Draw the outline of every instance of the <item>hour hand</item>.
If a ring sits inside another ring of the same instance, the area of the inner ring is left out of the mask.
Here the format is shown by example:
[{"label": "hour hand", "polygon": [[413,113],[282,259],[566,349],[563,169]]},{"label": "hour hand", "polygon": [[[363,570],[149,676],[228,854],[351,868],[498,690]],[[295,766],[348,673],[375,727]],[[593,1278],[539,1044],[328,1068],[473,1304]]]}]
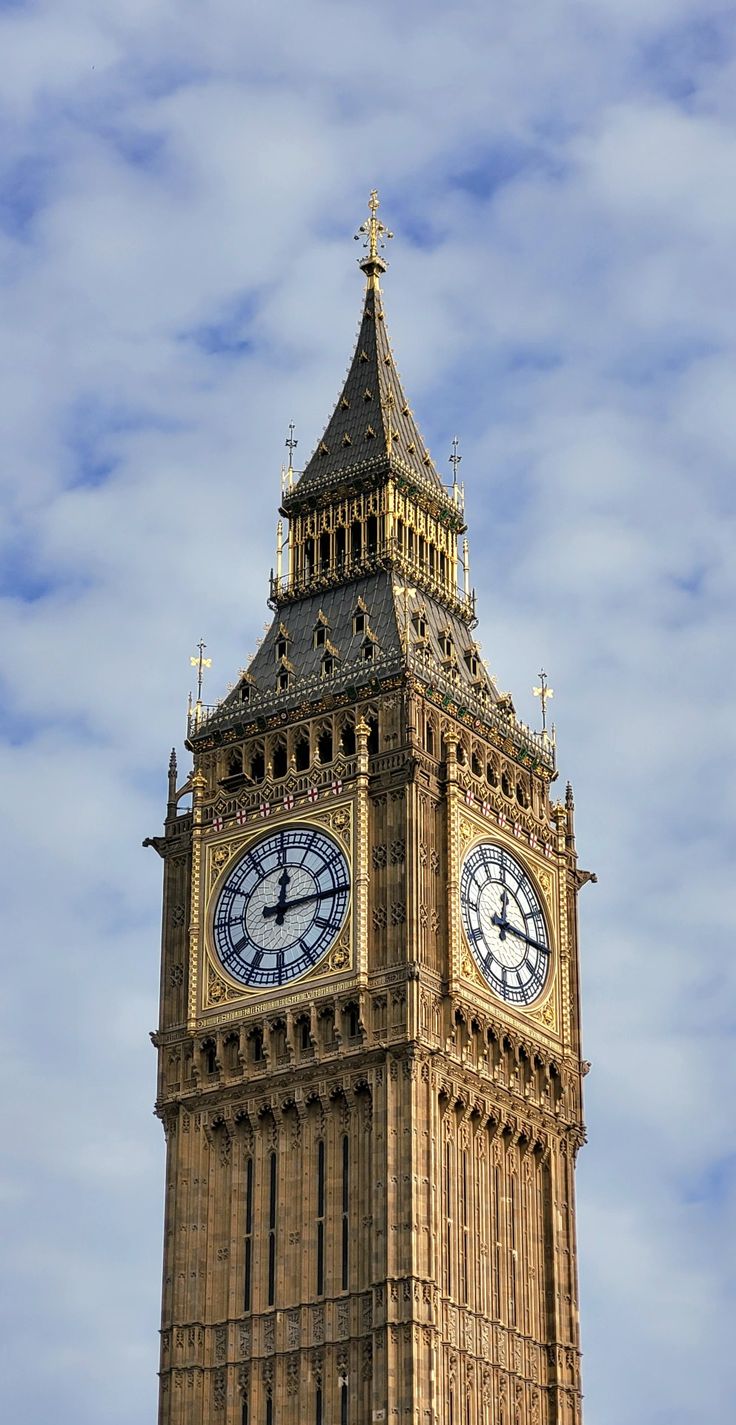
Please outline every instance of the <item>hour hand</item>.
[{"label": "hour hand", "polygon": [[493,923],[499,928],[499,938],[503,940],[505,937],[507,929],[510,928],[507,919],[508,893],[504,886],[502,890],[501,907],[501,912],[500,917],[494,914],[491,919]]}]

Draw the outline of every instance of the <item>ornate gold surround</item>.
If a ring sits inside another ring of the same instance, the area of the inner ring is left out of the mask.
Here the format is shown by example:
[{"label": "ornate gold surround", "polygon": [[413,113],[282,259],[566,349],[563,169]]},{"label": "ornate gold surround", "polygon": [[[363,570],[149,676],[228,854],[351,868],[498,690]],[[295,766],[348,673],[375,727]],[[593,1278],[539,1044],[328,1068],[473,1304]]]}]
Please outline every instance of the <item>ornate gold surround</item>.
[{"label": "ornate gold surround", "polygon": [[[196,1017],[239,1003],[243,1010],[252,1002],[265,999],[263,987],[248,988],[231,977],[217,959],[212,942],[212,915],[215,902],[232,863],[276,826],[314,826],[326,831],[342,848],[350,865],[353,881],[355,874],[354,839],[355,806],[352,799],[343,798],[330,804],[300,809],[298,814],[276,812],[261,824],[208,836],[201,844],[201,883],[204,889],[198,908],[196,931],[191,937],[190,954],[193,958],[190,982],[196,986]],[[342,980],[352,974],[355,962],[353,898],[352,890],[346,917],[335,941],[316,966],[284,987],[283,992],[269,991],[267,998],[274,1009],[297,988],[302,998],[307,987],[322,985],[326,980],[334,987],[336,975]],[[195,905],[191,923],[195,925]]]},{"label": "ornate gold surround", "polygon": [[547,860],[530,847],[528,843],[509,834],[492,822],[486,821],[464,806],[458,824],[458,870],[462,865],[466,856],[477,845],[486,841],[501,846],[523,865],[534,885],[543,907],[550,936],[551,962],[547,983],[542,995],[528,1007],[508,1004],[494,994],[476,966],[467,942],[459,915],[457,922],[458,939],[456,961],[461,979],[476,993],[481,992],[489,1003],[523,1022],[535,1020],[554,1034],[560,1031],[560,999],[563,963],[563,936],[561,928],[566,924],[565,877],[560,875],[555,859]]}]

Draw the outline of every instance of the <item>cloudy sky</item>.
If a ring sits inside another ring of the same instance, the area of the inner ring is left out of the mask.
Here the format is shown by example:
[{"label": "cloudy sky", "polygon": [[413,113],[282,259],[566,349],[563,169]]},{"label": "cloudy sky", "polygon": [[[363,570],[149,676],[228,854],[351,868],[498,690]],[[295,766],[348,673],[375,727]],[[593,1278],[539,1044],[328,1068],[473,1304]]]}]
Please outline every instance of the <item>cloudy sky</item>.
[{"label": "cloudy sky", "polygon": [[0,468],[3,492],[1,613],[4,968],[0,1044],[4,1064],[2,1413],[32,1425],[128,1425],[154,1419],[164,1140],[152,1115],[161,863],[139,843],[161,827],[169,747],[182,742],[191,653],[202,635],[214,660],[208,692],[219,697],[262,633],[284,438],[293,419],[301,464],[320,437],[352,348],[363,290],[352,236],[374,185],[395,235],[384,285],[391,335],[409,398],[441,471],[459,434],[485,657],[526,721],[539,717],[530,691],[542,664],[552,680],[562,776],[574,780],[580,860],[600,875],[582,899],[588,1142],[578,1170],[586,1425],[722,1425],[733,1412],[735,1126],[730,1079],[733,1049],[734,547],[736,144],[736,29],[732,7],[712,0],[395,0],[114,0],[0,0],[0,273]]}]

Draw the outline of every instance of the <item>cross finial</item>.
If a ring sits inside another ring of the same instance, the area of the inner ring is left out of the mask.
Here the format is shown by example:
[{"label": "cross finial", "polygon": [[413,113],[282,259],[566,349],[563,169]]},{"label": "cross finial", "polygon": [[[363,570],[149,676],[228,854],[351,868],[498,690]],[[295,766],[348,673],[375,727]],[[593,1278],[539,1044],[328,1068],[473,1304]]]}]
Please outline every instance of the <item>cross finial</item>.
[{"label": "cross finial", "polygon": [[197,668],[197,702],[201,703],[204,669],[212,666],[212,658],[204,658],[204,651],[207,646],[202,638],[197,645],[198,651],[198,656],[190,656],[190,665]]},{"label": "cross finial", "polygon": [[354,240],[363,239],[363,245],[367,250],[367,256],[360,261],[360,265],[371,279],[375,279],[379,273],[385,270],[386,262],[380,255],[379,249],[385,248],[386,241],[394,236],[377,216],[379,201],[377,190],[373,189],[368,200],[369,216],[360,226]]},{"label": "cross finial", "polygon": [[453,467],[453,485],[457,485],[458,481],[457,482],[458,467],[462,459],[458,449],[459,445],[459,438],[454,436],[452,442],[452,452],[449,458],[449,462]]},{"label": "cross finial", "polygon": [[539,675],[540,681],[540,685],[533,688],[533,694],[540,698],[542,715],[542,728],[543,734],[546,734],[546,705],[548,700],[554,696],[553,690],[548,684],[546,672],[541,669]]}]

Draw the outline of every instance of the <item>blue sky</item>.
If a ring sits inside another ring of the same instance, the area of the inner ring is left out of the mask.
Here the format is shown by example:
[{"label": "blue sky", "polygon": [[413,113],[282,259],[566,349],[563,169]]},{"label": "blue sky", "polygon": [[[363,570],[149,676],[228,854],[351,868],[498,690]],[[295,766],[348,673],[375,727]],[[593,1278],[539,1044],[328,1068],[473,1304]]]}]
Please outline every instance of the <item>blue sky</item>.
[{"label": "blue sky", "polygon": [[527,722],[539,716],[530,692],[542,664],[552,679],[562,775],[574,780],[580,860],[600,875],[583,893],[582,928],[588,1143],[578,1172],[586,1425],[726,1425],[733,1402],[735,1122],[728,1083],[734,1045],[733,819],[736,136],[736,29],[732,7],[700,0],[577,0],[333,3],[163,0],[0,2],[0,272],[1,586],[4,963],[0,1050],[4,1060],[2,1370],[3,1414],[36,1425],[125,1425],[154,1418],[162,1203],[163,1135],[152,1117],[160,865],[139,843],[160,828],[170,745],[182,742],[191,653],[202,635],[214,660],[209,692],[220,696],[262,633],[285,435],[294,419],[302,462],[319,439],[352,348],[363,289],[352,238],[374,185],[395,236],[384,286],[391,335],[408,394],[441,471],[459,434],[485,657]]}]

